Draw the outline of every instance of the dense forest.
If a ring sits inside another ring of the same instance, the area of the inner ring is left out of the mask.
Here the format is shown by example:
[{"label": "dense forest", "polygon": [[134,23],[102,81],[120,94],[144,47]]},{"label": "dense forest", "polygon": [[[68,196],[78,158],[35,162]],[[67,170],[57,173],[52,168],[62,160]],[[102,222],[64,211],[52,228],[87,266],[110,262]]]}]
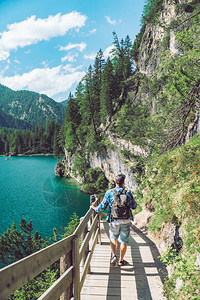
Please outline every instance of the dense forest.
[{"label": "dense forest", "polygon": [[58,158],[63,155],[63,146],[61,143],[62,140],[61,135],[61,126],[53,121],[49,120],[44,128],[42,124],[35,127],[35,130],[23,130],[7,128],[0,128],[0,154],[10,155],[27,154],[51,154],[53,153],[56,158]]}]

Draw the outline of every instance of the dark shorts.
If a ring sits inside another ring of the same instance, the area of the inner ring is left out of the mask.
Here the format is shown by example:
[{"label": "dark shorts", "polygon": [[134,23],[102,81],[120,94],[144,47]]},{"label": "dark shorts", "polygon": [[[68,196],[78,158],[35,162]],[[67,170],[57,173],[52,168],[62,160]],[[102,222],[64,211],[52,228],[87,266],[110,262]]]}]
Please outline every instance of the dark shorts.
[{"label": "dark shorts", "polygon": [[109,232],[110,236],[110,240],[114,239],[118,240],[118,237],[121,243],[128,244],[129,242],[130,228],[130,224],[132,223],[122,224],[116,225],[115,222],[111,222],[113,223],[110,223],[110,227]]}]

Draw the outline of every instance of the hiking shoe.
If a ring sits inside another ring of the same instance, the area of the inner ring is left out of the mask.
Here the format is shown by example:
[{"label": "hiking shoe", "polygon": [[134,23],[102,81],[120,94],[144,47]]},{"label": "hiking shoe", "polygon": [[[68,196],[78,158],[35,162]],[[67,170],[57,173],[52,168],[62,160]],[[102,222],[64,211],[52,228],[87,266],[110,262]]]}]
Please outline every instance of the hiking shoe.
[{"label": "hiking shoe", "polygon": [[123,266],[128,264],[129,263],[125,260],[121,261],[118,263],[118,266]]},{"label": "hiking shoe", "polygon": [[110,265],[112,266],[116,266],[118,261],[116,254],[114,257],[112,254],[110,261]]}]

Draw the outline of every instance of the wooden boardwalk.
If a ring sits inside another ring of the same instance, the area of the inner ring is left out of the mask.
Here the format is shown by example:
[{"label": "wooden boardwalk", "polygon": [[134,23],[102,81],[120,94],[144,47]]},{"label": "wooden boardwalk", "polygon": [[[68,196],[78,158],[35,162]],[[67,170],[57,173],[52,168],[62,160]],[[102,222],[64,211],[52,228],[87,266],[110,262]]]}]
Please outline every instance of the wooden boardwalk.
[{"label": "wooden boardwalk", "polygon": [[[142,300],[149,300],[153,299],[158,300],[164,300],[162,284],[167,273],[158,257],[159,253],[155,245],[152,241],[133,225],[131,226],[130,246],[129,244],[125,258],[129,264],[122,267],[114,266],[116,267],[110,267],[110,254],[111,256],[108,234],[109,228],[107,222],[101,222],[102,245],[97,244],[91,262],[91,272],[87,276],[81,292],[81,300]],[[119,257],[119,246],[118,244],[117,256]]]}]

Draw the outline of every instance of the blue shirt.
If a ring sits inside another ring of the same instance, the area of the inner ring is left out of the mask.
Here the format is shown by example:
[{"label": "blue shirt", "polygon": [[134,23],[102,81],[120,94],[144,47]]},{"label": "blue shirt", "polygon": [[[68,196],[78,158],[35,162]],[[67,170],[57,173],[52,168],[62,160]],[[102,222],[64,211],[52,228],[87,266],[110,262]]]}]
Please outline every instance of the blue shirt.
[{"label": "blue shirt", "polygon": [[[95,207],[94,210],[98,213],[106,209],[107,206],[109,206],[109,209],[106,221],[109,222],[115,221],[111,218],[111,208],[114,200],[113,199],[114,193],[113,189],[111,189],[107,191],[102,201],[99,206]],[[131,209],[136,209],[137,205],[131,192],[129,191],[127,191],[126,194],[128,197],[129,205]],[[122,192],[123,191],[123,187],[116,186],[115,188],[118,192]],[[131,210],[130,208],[130,210],[130,219],[133,220],[133,216]]]}]

